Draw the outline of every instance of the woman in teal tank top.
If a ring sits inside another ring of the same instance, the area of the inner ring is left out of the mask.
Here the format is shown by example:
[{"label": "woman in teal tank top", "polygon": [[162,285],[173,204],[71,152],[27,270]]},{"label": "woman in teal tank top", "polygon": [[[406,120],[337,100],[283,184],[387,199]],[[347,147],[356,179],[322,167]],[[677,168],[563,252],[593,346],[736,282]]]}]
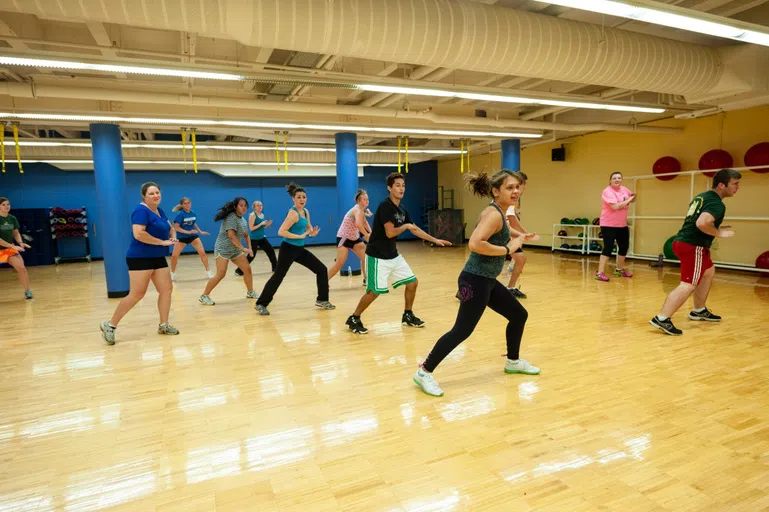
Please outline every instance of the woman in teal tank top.
[{"label": "woman in teal tank top", "polygon": [[505,257],[521,247],[525,234],[511,231],[507,223],[504,212],[518,199],[520,185],[525,181],[520,173],[502,169],[491,177],[483,173],[479,175],[467,174],[467,184],[471,192],[482,197],[491,197],[492,201],[483,211],[469,241],[470,256],[458,279],[460,304],[454,327],[439,339],[426,359],[414,375],[413,380],[426,394],[440,396],[444,393],[432,375],[436,367],[461,343],[471,335],[482,316],[487,306],[508,320],[506,331],[507,355],[504,372],[532,375],[539,374],[540,369],[519,358],[520,345],[528,314],[526,310],[502,283],[496,280],[504,265]]},{"label": "woman in teal tank top", "polygon": [[267,306],[269,305],[292,264],[296,262],[312,271],[316,276],[316,281],[318,292],[315,305],[322,309],[331,310],[336,308],[329,301],[328,271],[326,266],[315,256],[304,247],[306,238],[316,236],[321,228],[317,226],[312,227],[309,211],[304,208],[307,202],[307,195],[305,190],[294,183],[290,183],[286,188],[293,201],[294,205],[289,211],[278,232],[283,239],[278,256],[277,265],[271,277],[265,285],[264,289],[255,306],[256,311],[261,315],[270,315]]},{"label": "woman in teal tank top", "polygon": [[[247,257],[249,265],[255,259],[258,249],[262,249],[270,261],[272,273],[276,270],[277,260],[274,249],[265,234],[265,229],[272,225],[272,220],[266,218],[263,212],[263,203],[257,200],[253,202],[252,206],[253,210],[250,214],[248,219],[250,243],[253,254]],[[239,269],[235,271],[237,275],[242,275]]]}]

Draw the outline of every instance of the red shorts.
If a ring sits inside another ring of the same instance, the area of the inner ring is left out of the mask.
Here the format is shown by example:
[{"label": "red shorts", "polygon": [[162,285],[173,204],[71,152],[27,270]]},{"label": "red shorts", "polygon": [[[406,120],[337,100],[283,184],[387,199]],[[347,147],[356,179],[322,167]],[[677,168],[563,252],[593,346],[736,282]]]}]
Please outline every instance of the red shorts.
[{"label": "red shorts", "polygon": [[673,251],[680,261],[681,267],[681,281],[687,283],[697,286],[704,272],[713,266],[713,262],[710,255],[710,249],[705,247],[690,244],[678,241],[674,241],[672,245]]},{"label": "red shorts", "polygon": [[19,254],[18,251],[12,248],[3,248],[1,249],[0,250],[0,263],[8,263],[8,262],[10,258]]}]

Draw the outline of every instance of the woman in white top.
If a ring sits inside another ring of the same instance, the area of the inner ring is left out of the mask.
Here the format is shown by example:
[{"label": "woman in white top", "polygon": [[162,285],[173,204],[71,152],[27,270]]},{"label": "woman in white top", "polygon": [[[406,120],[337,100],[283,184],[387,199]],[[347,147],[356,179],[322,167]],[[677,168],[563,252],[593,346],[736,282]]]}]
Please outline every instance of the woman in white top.
[{"label": "woman in white top", "polygon": [[371,232],[371,228],[365,217],[368,210],[369,199],[365,190],[359,189],[355,197],[356,204],[346,213],[337,233],[337,251],[335,264],[327,270],[329,280],[340,271],[347,259],[349,251],[353,251],[360,260],[363,277],[363,284],[366,285],[365,248]]}]

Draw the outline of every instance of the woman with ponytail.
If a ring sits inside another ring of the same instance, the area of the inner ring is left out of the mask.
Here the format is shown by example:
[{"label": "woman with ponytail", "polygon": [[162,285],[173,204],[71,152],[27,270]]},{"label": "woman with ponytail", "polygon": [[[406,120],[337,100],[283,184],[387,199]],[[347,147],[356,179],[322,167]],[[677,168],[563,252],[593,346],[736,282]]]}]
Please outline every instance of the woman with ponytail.
[{"label": "woman with ponytail", "polygon": [[335,264],[328,269],[328,279],[333,278],[342,268],[347,259],[350,250],[360,259],[364,287],[366,283],[365,254],[366,242],[368,242],[371,231],[371,227],[366,219],[366,213],[369,202],[366,190],[359,189],[355,197],[356,204],[346,213],[337,233],[337,247]]},{"label": "woman with ponytail", "polygon": [[451,330],[440,338],[414,376],[413,381],[426,393],[433,396],[442,396],[443,392],[431,373],[455,348],[472,334],[487,306],[507,319],[508,323],[506,330],[507,358],[504,369],[505,373],[540,374],[540,369],[519,358],[519,351],[524,328],[528,315],[527,311],[497,278],[504,266],[505,258],[522,246],[524,235],[510,230],[505,214],[509,207],[517,202],[520,185],[525,181],[519,173],[503,169],[490,177],[486,174],[467,174],[467,188],[477,196],[492,198],[491,202],[482,212],[479,221],[470,238],[469,245],[471,253],[465,266],[458,278],[460,305],[455,323]]},{"label": "woman with ponytail", "polygon": [[197,216],[195,212],[191,210],[191,200],[186,197],[182,197],[177,205],[173,207],[172,211],[178,213],[174,220],[174,227],[178,235],[171,257],[171,278],[175,281],[175,274],[179,256],[188,243],[193,246],[197,252],[206,270],[206,275],[208,279],[212,278],[214,274],[209,267],[208,258],[202,243],[199,238],[199,235],[209,235],[209,233],[200,229],[196,222]]},{"label": "woman with ponytail", "polygon": [[278,256],[277,267],[266,284],[260,297],[254,307],[259,315],[269,315],[268,307],[292,264],[296,262],[312,271],[316,276],[318,294],[315,303],[317,307],[327,310],[332,310],[336,307],[329,302],[328,269],[320,260],[304,247],[306,238],[316,236],[320,230],[319,226],[312,227],[309,211],[304,208],[307,202],[307,196],[305,190],[292,182],[286,187],[288,194],[292,197],[294,205],[289,211],[278,232],[279,236],[283,237]]},{"label": "woman with ponytail", "polygon": [[253,290],[252,274],[247,259],[247,255],[252,255],[248,234],[248,227],[243,216],[248,209],[247,199],[241,197],[236,197],[231,201],[224,204],[218,211],[213,222],[223,221],[215,243],[214,251],[216,266],[216,274],[208,281],[203,294],[199,297],[199,302],[205,305],[212,305],[216,303],[209,297],[210,293],[226,275],[229,261],[233,262],[243,273],[243,279],[247,290],[246,299],[258,299],[258,293]]}]

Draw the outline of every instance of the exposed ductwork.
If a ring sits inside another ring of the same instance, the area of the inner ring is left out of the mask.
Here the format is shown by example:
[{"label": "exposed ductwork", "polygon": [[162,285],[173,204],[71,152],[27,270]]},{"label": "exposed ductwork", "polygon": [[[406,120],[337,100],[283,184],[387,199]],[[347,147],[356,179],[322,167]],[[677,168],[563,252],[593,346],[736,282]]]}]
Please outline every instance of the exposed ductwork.
[{"label": "exposed ductwork", "polygon": [[146,91],[133,91],[99,88],[65,87],[6,82],[0,84],[0,95],[7,95],[17,98],[53,98],[110,101],[123,101],[136,103],[243,109],[284,113],[289,112],[299,116],[310,114],[352,116],[362,116],[419,121],[446,125],[482,127],[488,129],[509,129],[554,130],[570,132],[615,131],[647,133],[674,133],[682,131],[677,128],[628,125],[604,123],[576,124],[556,123],[505,119],[501,120],[455,116],[447,116],[426,112],[418,112],[376,107],[346,106],[284,102],[271,102],[259,100],[245,100],[237,98],[192,96],[188,94],[159,93]]},{"label": "exposed ductwork", "polygon": [[236,40],[246,45],[422,65],[593,84],[639,90],[700,96],[718,88],[724,70],[718,50],[652,36],[465,0],[335,0],[155,0],[149,3],[130,0],[112,0],[108,2],[77,2],[12,0],[4,9],[48,18],[103,22],[193,32],[206,36]]}]

